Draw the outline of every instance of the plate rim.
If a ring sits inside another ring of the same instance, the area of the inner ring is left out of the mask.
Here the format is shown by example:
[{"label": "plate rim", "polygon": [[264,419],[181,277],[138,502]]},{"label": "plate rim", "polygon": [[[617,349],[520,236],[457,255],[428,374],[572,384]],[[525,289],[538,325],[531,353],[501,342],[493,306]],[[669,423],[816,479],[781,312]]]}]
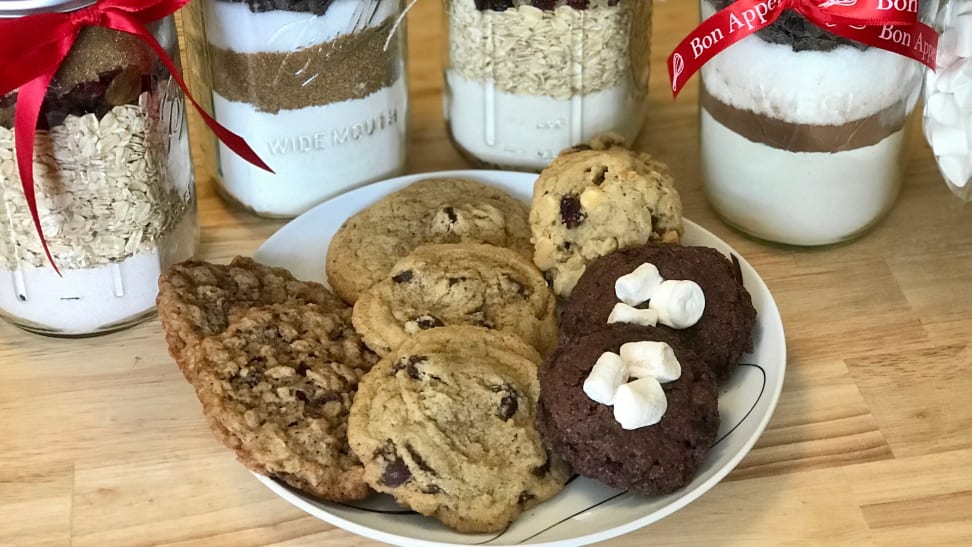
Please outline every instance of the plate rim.
[{"label": "plate rim", "polygon": [[[742,268],[749,271],[766,296],[761,314],[769,313],[772,326],[780,340],[778,378],[772,387],[768,381],[763,394],[769,396],[766,413],[755,426],[754,433],[724,465],[707,480],[682,497],[649,514],[618,526],[564,540],[558,540],[535,543],[488,543],[495,547],[526,545],[533,547],[562,547],[566,545],[584,545],[614,538],[642,528],[669,516],[703,496],[718,484],[739,465],[762,435],[775,413],[785,380],[787,365],[787,344],[781,315],[775,299],[762,277],[747,259],[727,242],[692,220],[684,217],[682,222],[705,237],[718,242],[738,258]],[[290,220],[263,241],[254,253],[254,260],[261,261],[260,255],[268,253],[265,249],[274,245],[276,240],[285,238],[294,224],[314,215],[317,210],[330,206],[331,202],[362,192],[373,191],[375,186],[395,186],[429,178],[472,178],[482,181],[495,177],[506,178],[537,177],[538,173],[481,169],[459,169],[407,174],[378,181],[352,189],[332,197]],[[418,547],[465,547],[469,545],[406,537],[351,521],[318,507],[270,477],[250,470],[257,480],[280,498],[315,518],[363,537],[395,545],[406,545]]]}]

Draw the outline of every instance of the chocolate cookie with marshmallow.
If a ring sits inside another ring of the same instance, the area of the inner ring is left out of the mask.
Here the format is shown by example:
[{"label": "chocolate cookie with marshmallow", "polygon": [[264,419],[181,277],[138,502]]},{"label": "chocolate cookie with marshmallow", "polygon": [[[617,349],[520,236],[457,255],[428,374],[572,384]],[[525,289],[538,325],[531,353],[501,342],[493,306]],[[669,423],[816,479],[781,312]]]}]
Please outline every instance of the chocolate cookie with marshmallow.
[{"label": "chocolate cookie with marshmallow", "polygon": [[649,495],[664,495],[680,489],[692,480],[716,438],[719,426],[717,381],[709,368],[672,330],[656,330],[654,344],[645,344],[646,328],[630,325],[616,325],[585,336],[564,340],[539,370],[540,391],[537,425],[546,447],[563,458],[581,475],[601,481],[610,486]]},{"label": "chocolate cookie with marshmallow", "polygon": [[719,251],[711,248],[659,243],[621,250],[593,261],[579,280],[561,318],[562,337],[574,338],[609,328],[614,324],[635,324],[646,331],[646,339],[674,336],[702,358],[720,381],[729,378],[744,353],[752,350],[756,312],[737,265]]}]

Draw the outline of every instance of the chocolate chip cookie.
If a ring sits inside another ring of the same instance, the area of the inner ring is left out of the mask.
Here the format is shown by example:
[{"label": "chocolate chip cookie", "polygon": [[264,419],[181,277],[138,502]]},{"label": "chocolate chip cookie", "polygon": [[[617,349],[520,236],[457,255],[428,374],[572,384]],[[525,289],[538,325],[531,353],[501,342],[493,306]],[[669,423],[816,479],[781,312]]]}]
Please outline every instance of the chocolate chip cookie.
[{"label": "chocolate chip cookie", "polygon": [[513,249],[527,257],[532,256],[527,208],[524,204],[498,189],[471,180],[457,179],[429,179],[417,182],[384,198],[349,218],[333,237],[327,253],[327,278],[334,291],[347,302],[354,303],[364,291],[384,278],[397,261],[422,244],[439,243],[480,242]]},{"label": "chocolate chip cookie", "polygon": [[540,273],[530,261],[514,251],[485,244],[436,244],[422,246],[396,264],[385,279],[364,292],[354,305],[353,324],[369,347],[382,356],[400,345],[409,336],[421,331],[449,325],[476,325],[515,334],[545,355],[554,347],[558,335],[555,298]]},{"label": "chocolate chip cookie", "polygon": [[422,514],[429,515],[462,532],[482,532],[501,530],[522,512],[558,493],[568,477],[568,469],[557,457],[545,451],[535,426],[537,399],[540,393],[535,370],[540,359],[535,350],[513,335],[478,327],[454,326],[419,332],[382,360],[362,380],[349,417],[349,438],[353,449],[365,466],[365,481],[375,489],[393,495],[398,502]]},{"label": "chocolate chip cookie", "polygon": [[377,356],[367,350],[350,325],[348,310],[329,310],[315,304],[285,304],[250,308],[223,332],[206,338],[192,356],[195,388],[211,427],[216,435],[249,469],[279,479],[296,488],[327,500],[342,501],[362,499],[368,495],[369,490],[363,479],[363,467],[351,450],[347,438],[348,414],[359,380],[377,360]]},{"label": "chocolate chip cookie", "polygon": [[667,167],[647,154],[635,152],[623,147],[620,138],[608,136],[564,151],[543,171],[535,184],[530,219],[535,250],[534,261],[552,283],[556,295],[564,297],[569,295],[590,261],[617,250],[654,241],[677,242],[682,232],[682,205]]},{"label": "chocolate chip cookie", "polygon": [[607,320],[617,300],[615,290],[615,280],[645,263],[654,264],[663,278],[694,281],[700,286],[705,297],[705,308],[701,318],[694,326],[676,330],[660,324],[650,329],[671,332],[706,362],[720,380],[728,378],[735,369],[741,356],[753,348],[753,330],[756,320],[756,312],[749,293],[744,286],[738,266],[723,254],[713,248],[670,244],[649,244],[616,252],[593,261],[576,285],[575,292],[565,306],[562,321],[562,335],[573,337],[608,328]]},{"label": "chocolate chip cookie", "polygon": [[221,265],[195,260],[191,260],[173,265],[160,276],[157,308],[170,352],[188,380],[193,381],[192,361],[187,354],[199,346],[203,338],[223,332],[233,318],[255,306],[289,303],[313,303],[330,310],[349,309],[322,284],[298,281],[287,270],[262,265],[249,258],[237,257],[228,265]]},{"label": "chocolate chip cookie", "polygon": [[645,340],[645,328],[632,326],[617,326],[587,336],[563,341],[541,368],[539,375],[541,390],[538,425],[546,446],[563,457],[578,473],[617,488],[650,495],[673,493],[691,481],[715,440],[719,426],[717,381],[704,362],[671,333],[658,332],[652,339],[669,343],[681,365],[681,378],[662,385],[669,406],[658,424],[630,430],[624,429],[615,419],[612,407],[594,401],[583,391],[583,385],[595,363],[604,352],[618,353],[622,344]]}]

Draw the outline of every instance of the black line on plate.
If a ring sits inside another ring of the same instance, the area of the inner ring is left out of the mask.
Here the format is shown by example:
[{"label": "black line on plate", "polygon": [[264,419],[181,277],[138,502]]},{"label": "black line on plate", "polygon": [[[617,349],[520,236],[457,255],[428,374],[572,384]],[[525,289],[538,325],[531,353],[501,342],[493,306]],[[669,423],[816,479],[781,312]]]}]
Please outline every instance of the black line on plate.
[{"label": "black line on plate", "polygon": [[373,509],[351,505],[346,503],[330,501],[306,492],[297,490],[275,477],[270,477],[281,486],[301,497],[312,499],[316,502],[337,505],[347,508],[370,513],[393,515],[406,515],[419,514],[411,510],[385,510]]},{"label": "black line on plate", "polygon": [[340,502],[329,502],[346,508],[358,510],[364,512],[391,515],[417,515],[417,512],[410,510],[384,510],[361,507],[356,506]]},{"label": "black line on plate", "polygon": [[489,543],[498,539],[508,531],[511,525],[509,525],[493,537],[484,541],[474,544],[475,545],[484,545]]},{"label": "black line on plate", "polygon": [[766,374],[765,369],[759,365],[755,364],[742,363],[738,366],[750,366],[759,369],[762,375],[762,385],[759,394],[753,403],[751,407],[739,422],[732,427],[729,431],[715,442],[712,446],[713,448],[720,443],[734,432],[751,414],[762,397],[766,386]]},{"label": "black line on plate", "polygon": [[[502,531],[496,536],[490,539],[480,543],[475,544],[477,545],[483,545],[489,543],[498,539],[508,531],[509,526]],[[577,479],[581,477],[581,475],[575,473],[566,481],[564,487],[565,487]],[[543,532],[541,530],[538,534]]]},{"label": "black line on plate", "polygon": [[518,542],[518,544],[522,544],[527,541],[558,526],[563,523],[581,514],[591,510],[603,504],[613,500],[629,492],[625,491],[605,499],[600,502],[568,516],[554,524]]}]

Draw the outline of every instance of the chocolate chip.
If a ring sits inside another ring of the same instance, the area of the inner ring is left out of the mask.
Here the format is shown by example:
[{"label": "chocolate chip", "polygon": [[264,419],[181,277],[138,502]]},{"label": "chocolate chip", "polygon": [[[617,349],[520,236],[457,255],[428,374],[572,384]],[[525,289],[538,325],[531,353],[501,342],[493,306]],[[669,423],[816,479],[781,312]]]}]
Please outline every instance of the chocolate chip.
[{"label": "chocolate chip", "polygon": [[494,323],[487,318],[484,310],[480,308],[470,314],[470,318],[476,325],[491,329],[495,327]]},{"label": "chocolate chip", "polygon": [[406,444],[405,447],[408,452],[419,468],[424,471],[434,476],[438,476],[438,473],[427,464],[424,460],[414,449],[410,444]]},{"label": "chocolate chip", "polygon": [[397,458],[386,465],[381,478],[382,483],[390,487],[397,487],[403,485],[411,479],[412,475],[405,462],[401,458]]},{"label": "chocolate chip", "polygon": [[444,323],[437,318],[431,315],[422,315],[415,319],[417,325],[420,329],[425,330],[438,327],[443,327]]},{"label": "chocolate chip", "polygon": [[605,180],[608,169],[606,166],[600,166],[594,173],[592,179],[593,184],[598,185],[602,184]]},{"label": "chocolate chip", "polygon": [[548,453],[545,463],[540,466],[533,468],[531,472],[535,476],[541,478],[545,476],[549,473],[551,464],[549,455]]},{"label": "chocolate chip", "polygon": [[390,487],[397,487],[403,485],[411,479],[412,474],[404,460],[397,454],[394,444],[388,439],[384,445],[376,451],[375,456],[385,462],[384,470],[381,477],[382,483]]},{"label": "chocolate chip", "polygon": [[241,381],[248,387],[252,389],[256,387],[260,383],[262,375],[258,372],[252,369],[247,370],[247,374],[241,377]]},{"label": "chocolate chip", "polygon": [[422,492],[428,494],[436,494],[444,492],[439,486],[433,484],[427,486],[422,489]]},{"label": "chocolate chip", "polygon": [[398,284],[405,283],[409,281],[413,278],[413,270],[406,270],[392,277],[392,281]]},{"label": "chocolate chip", "polygon": [[478,10],[483,11],[488,9],[494,11],[504,11],[508,9],[512,9],[514,7],[513,0],[475,0],[475,5]]},{"label": "chocolate chip", "polygon": [[519,496],[518,501],[519,504],[524,504],[537,497],[531,493],[527,491],[522,491]]},{"label": "chocolate chip", "polygon": [[309,369],[310,371],[310,367],[304,363],[300,363],[295,370],[296,374],[307,377],[305,376]]},{"label": "chocolate chip", "polygon": [[392,368],[392,375],[396,374],[398,371],[405,370],[410,378],[417,380],[420,378],[420,374],[417,365],[427,361],[427,356],[413,355],[400,358],[394,365]]},{"label": "chocolate chip", "polygon": [[516,293],[520,298],[525,299],[529,297],[533,293],[528,289],[526,284],[518,280],[507,274],[504,274],[504,278],[506,282],[513,286],[513,288]]},{"label": "chocolate chip", "polygon": [[495,392],[505,392],[505,393],[500,402],[498,416],[505,421],[511,419],[516,413],[519,407],[518,398],[518,394],[516,390],[510,386],[507,385],[503,386],[495,386],[491,389]]},{"label": "chocolate chip", "polygon": [[316,419],[320,419],[326,417],[324,410],[324,406],[329,402],[341,400],[341,395],[333,391],[326,391],[321,394],[310,397],[302,390],[295,390],[294,397],[304,403],[303,411],[309,418]]},{"label": "chocolate chip", "polygon": [[560,202],[560,211],[561,221],[567,228],[572,229],[580,225],[585,219],[587,215],[583,210],[580,202],[576,195],[572,194],[568,194],[563,197]]},{"label": "chocolate chip", "polygon": [[457,215],[453,207],[447,207],[443,209],[443,210],[449,219],[450,223],[455,223],[458,219]]}]

